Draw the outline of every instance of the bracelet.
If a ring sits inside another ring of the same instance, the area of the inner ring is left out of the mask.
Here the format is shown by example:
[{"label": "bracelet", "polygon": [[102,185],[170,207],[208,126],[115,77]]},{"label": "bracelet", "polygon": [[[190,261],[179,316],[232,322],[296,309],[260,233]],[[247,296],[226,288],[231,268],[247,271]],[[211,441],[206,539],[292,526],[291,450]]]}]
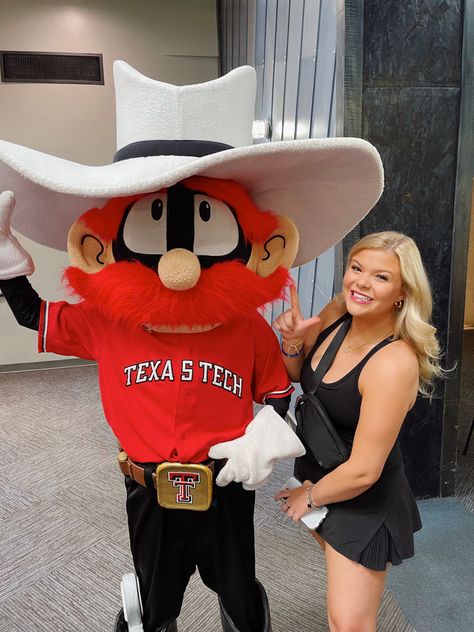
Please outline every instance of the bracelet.
[{"label": "bracelet", "polygon": [[[281,351],[284,356],[290,358],[294,358],[298,357],[302,354],[304,346],[304,341],[300,341],[302,342],[295,344],[289,344],[283,341],[282,339],[281,346]],[[291,352],[291,349],[295,349],[296,353],[289,353],[284,350],[283,345],[284,344],[288,345],[287,346],[289,351]],[[301,344],[301,348],[299,350],[298,347]]]},{"label": "bracelet", "polygon": [[315,484],[314,483],[307,487],[307,505],[308,509],[315,510],[321,508],[313,502],[312,495],[312,491]]}]

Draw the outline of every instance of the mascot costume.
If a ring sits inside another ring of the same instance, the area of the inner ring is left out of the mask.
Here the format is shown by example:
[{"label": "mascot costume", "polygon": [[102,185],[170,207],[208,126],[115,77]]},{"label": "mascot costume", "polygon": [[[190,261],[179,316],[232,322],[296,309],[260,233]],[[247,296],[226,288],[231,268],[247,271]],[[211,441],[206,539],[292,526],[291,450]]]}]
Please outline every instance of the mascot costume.
[{"label": "mascot costume", "polygon": [[[253,515],[255,489],[267,482],[275,461],[300,456],[305,449],[284,420],[292,389],[280,357],[277,338],[257,309],[281,296],[290,281],[289,268],[313,259],[342,238],[374,205],[383,189],[380,156],[370,144],[360,139],[313,139],[251,145],[256,81],[254,69],[243,66],[212,82],[180,87],[151,80],[121,61],[115,63],[118,150],[110,166],[81,165],[0,140],[0,288],[20,324],[38,331],[39,350],[97,361],[104,414],[120,444],[119,465],[125,476],[130,540],[136,574],[122,583],[125,608],[115,621],[115,630],[175,631],[187,582],[197,567],[204,583],[218,594],[223,628],[227,631],[256,632],[272,630],[266,593],[255,577]],[[40,243],[68,251],[71,266],[64,271],[66,285],[81,299],[76,303],[43,301],[25,278],[35,270],[31,259],[9,229],[12,213],[14,229]],[[264,405],[255,416],[253,401]]]}]

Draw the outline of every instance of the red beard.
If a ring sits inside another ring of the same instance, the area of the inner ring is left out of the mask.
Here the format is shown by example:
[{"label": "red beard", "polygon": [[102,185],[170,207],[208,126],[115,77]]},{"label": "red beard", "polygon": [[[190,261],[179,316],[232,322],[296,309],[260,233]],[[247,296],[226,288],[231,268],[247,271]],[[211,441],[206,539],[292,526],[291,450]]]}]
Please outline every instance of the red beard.
[{"label": "red beard", "polygon": [[163,285],[157,273],[138,262],[122,262],[111,264],[98,273],[88,274],[75,267],[66,268],[64,275],[67,283],[73,292],[94,305],[106,316],[115,320],[121,320],[134,327],[146,324],[175,327],[183,325],[187,327],[213,325],[223,323],[252,312],[270,301],[282,297],[285,286],[289,283],[289,272],[281,267],[268,277],[262,278],[239,262],[232,261],[215,265],[203,271],[195,287],[184,291],[170,290]]}]

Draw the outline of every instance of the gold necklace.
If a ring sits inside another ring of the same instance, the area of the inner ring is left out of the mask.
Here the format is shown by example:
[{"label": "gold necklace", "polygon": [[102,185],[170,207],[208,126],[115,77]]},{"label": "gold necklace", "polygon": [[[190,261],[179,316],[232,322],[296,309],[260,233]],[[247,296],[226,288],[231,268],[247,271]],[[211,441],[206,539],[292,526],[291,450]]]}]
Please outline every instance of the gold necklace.
[{"label": "gold necklace", "polygon": [[349,351],[356,351],[360,349],[365,346],[367,346],[371,344],[375,344],[384,340],[389,336],[393,334],[390,332],[385,336],[381,338],[377,338],[377,339],[366,342],[356,347],[352,347],[350,343],[350,337],[351,331],[349,331],[348,338],[349,338],[348,342],[343,349],[344,354],[345,353],[349,353]]}]

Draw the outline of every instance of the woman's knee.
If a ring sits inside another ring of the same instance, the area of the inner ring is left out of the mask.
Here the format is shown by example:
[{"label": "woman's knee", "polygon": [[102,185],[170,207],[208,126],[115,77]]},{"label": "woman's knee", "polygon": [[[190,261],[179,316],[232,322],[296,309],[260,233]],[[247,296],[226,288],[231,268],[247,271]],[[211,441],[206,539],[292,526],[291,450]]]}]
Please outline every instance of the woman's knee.
[{"label": "woman's knee", "polygon": [[368,614],[355,613],[348,611],[344,612],[338,611],[334,612],[329,609],[328,614],[328,619],[331,632],[376,632],[376,617]]}]

